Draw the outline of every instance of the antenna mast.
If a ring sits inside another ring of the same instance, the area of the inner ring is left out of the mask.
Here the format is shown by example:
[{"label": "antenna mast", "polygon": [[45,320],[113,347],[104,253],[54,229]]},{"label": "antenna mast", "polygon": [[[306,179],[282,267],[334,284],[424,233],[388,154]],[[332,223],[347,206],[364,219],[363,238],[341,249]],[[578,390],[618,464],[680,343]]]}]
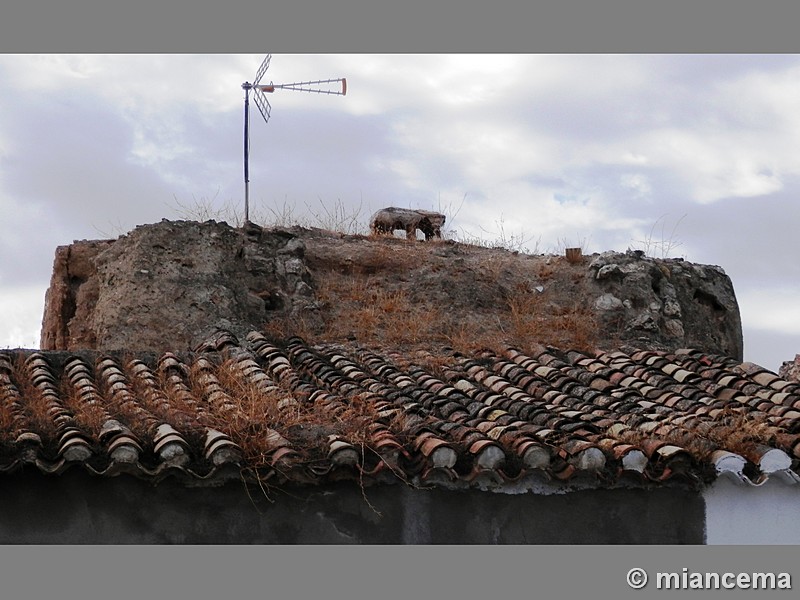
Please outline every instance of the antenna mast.
[{"label": "antenna mast", "polygon": [[243,83],[241,87],[245,90],[244,119],[244,171],[245,193],[245,223],[249,222],[249,93],[253,92],[254,101],[266,123],[268,122],[271,112],[271,106],[264,93],[272,93],[277,89],[283,89],[333,95],[345,95],[347,86],[345,78],[310,81],[282,84],[275,84],[271,82],[265,85],[259,83],[266,72],[271,61],[271,54],[267,54],[257,72],[253,83],[247,82]]}]

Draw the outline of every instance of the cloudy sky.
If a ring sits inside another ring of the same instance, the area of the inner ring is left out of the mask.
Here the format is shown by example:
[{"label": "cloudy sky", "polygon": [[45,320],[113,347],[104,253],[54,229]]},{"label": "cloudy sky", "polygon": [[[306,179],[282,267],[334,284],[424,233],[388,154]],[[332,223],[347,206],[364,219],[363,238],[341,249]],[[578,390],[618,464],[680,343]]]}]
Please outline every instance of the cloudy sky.
[{"label": "cloudy sky", "polygon": [[[535,252],[559,252],[567,245],[581,245],[587,253],[635,248],[723,267],[733,280],[744,324],[745,358],[774,370],[800,352],[800,247],[796,235],[800,218],[800,109],[800,55],[287,55],[275,54],[264,80],[278,83],[347,77],[346,97],[279,90],[269,96],[273,114],[267,125],[251,105],[250,203],[253,217],[291,213],[295,219],[310,221],[341,213],[359,214],[364,224],[372,211],[390,204],[447,212],[451,234],[461,239],[502,240]],[[243,211],[243,82],[251,81],[264,55],[214,55],[0,55],[0,347],[38,347],[41,315],[56,246],[80,239],[115,237],[141,224],[218,211]]]}]

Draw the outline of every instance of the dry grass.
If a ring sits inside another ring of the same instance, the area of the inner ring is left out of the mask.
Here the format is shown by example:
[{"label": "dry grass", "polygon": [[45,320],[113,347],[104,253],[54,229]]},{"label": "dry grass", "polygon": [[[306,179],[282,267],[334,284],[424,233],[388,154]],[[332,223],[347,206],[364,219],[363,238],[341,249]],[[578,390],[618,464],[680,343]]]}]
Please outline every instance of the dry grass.
[{"label": "dry grass", "polygon": [[312,333],[313,338],[328,341],[354,340],[365,343],[385,343],[402,346],[444,342],[445,338],[440,326],[443,317],[441,309],[415,302],[407,289],[400,287],[387,287],[384,279],[370,275],[343,277],[327,274],[319,282],[317,297],[325,308],[324,326],[321,331],[309,332],[302,322],[296,320],[292,323],[284,322],[278,331],[283,334],[294,333],[308,340],[307,333]]},{"label": "dry grass", "polygon": [[0,412],[0,439],[4,444],[13,442],[23,429],[29,426],[30,417],[22,406],[22,391],[20,387],[25,381],[24,371],[21,370],[23,362],[19,356],[13,358],[6,355],[0,355],[2,370],[0,370]]},{"label": "dry grass", "polygon": [[3,380],[2,374],[0,374],[0,444],[5,444],[13,440],[15,432],[15,423],[13,405],[15,395],[18,395],[15,385],[12,389],[12,384]]},{"label": "dry grass", "polygon": [[740,412],[732,410],[727,410],[716,419],[714,424],[705,435],[711,442],[723,447],[730,451],[752,458],[758,445],[775,445],[777,435],[781,433],[781,429],[770,423],[765,415]]},{"label": "dry grass", "polygon": [[[508,345],[526,348],[542,344],[587,351],[594,349],[598,334],[598,326],[593,311],[576,303],[568,308],[550,301],[550,295],[521,285],[506,295],[505,301],[493,307],[468,311],[426,298],[425,290],[413,288],[413,278],[398,282],[376,268],[376,272],[342,275],[329,271],[319,273],[316,278],[317,298],[322,308],[316,319],[300,316],[284,316],[266,323],[265,333],[277,337],[297,336],[312,342],[342,342],[347,340],[374,346],[391,346],[402,349],[450,347],[464,353],[486,348],[498,350]],[[485,267],[498,278],[512,266],[501,260],[490,258]]]},{"label": "dry grass", "polygon": [[[689,427],[676,427],[667,435],[655,437],[669,443],[685,448],[692,456],[701,461],[708,461],[715,450],[724,449],[755,461],[758,446],[775,446],[777,437],[782,430],[770,423],[767,417],[759,415],[728,408],[711,421],[697,423]],[[646,441],[654,439],[653,434],[643,432],[632,427],[610,437],[641,447]]]},{"label": "dry grass", "polygon": [[167,423],[180,430],[197,430],[199,426],[190,409],[183,400],[174,390],[170,391],[170,386],[166,384],[166,379],[163,375],[159,378],[148,366],[144,371],[134,372],[134,366],[147,366],[139,360],[128,357],[125,361],[125,373],[131,390],[136,398],[140,400],[144,408],[162,423]]},{"label": "dry grass", "polygon": [[56,427],[54,422],[48,414],[49,402],[41,390],[32,383],[28,374],[28,368],[26,362],[26,356],[20,354],[15,357],[14,366],[14,377],[20,396],[24,399],[23,412],[29,420],[31,430],[39,435],[45,444],[54,440],[56,435]]},{"label": "dry grass", "polygon": [[519,292],[508,299],[508,306],[510,337],[510,344],[526,348],[540,343],[589,352],[594,348],[598,326],[592,311],[577,304],[566,308],[547,303],[547,295],[533,291],[519,290]]},{"label": "dry grass", "polygon": [[61,389],[65,391],[64,396],[64,405],[71,412],[78,427],[92,439],[96,439],[105,423],[111,418],[109,414],[105,409],[105,401],[96,391],[79,393],[78,389],[73,385],[65,375],[62,381]]},{"label": "dry grass", "polygon": [[369,426],[379,419],[373,398],[365,393],[343,398],[332,393],[315,402],[294,392],[286,382],[269,385],[258,385],[245,376],[235,360],[226,360],[216,368],[212,374],[192,370],[188,384],[195,394],[208,396],[209,389],[220,389],[225,393],[224,401],[209,403],[207,412],[203,418],[204,424],[225,433],[243,449],[248,464],[257,470],[268,465],[272,453],[279,447],[289,445],[294,449],[303,452],[305,459],[311,461],[323,458],[327,455],[331,436],[337,436],[354,445],[368,446],[370,442]]},{"label": "dry grass", "polygon": [[284,314],[270,319],[262,328],[263,333],[268,337],[276,339],[287,339],[293,336],[299,337],[313,343],[318,341],[320,335],[323,331],[323,327],[317,319],[311,319],[307,318],[302,315],[292,315]]},{"label": "dry grass", "polygon": [[[496,229],[491,231],[481,228],[481,233],[476,235],[465,230],[451,232],[449,237],[462,243],[485,248],[505,249],[515,252],[523,252],[527,254],[538,254],[542,240],[541,236],[536,237],[526,234],[523,230],[511,231],[506,229],[505,219],[501,216],[495,223]],[[452,223],[452,218],[447,220]]]}]

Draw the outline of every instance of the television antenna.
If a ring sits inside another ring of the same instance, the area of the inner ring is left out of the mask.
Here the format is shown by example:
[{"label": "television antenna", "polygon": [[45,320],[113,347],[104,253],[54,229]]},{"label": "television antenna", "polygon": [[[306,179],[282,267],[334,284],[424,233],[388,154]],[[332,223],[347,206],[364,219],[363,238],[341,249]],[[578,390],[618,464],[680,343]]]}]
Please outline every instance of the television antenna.
[{"label": "television antenna", "polygon": [[346,95],[346,79],[342,78],[299,82],[283,84],[275,84],[271,82],[267,84],[260,84],[261,80],[269,67],[272,54],[267,54],[256,73],[253,83],[247,82],[243,83],[242,87],[245,91],[244,120],[244,170],[245,192],[245,223],[249,222],[249,93],[253,92],[254,101],[266,123],[270,118],[271,106],[265,95],[279,89],[334,95]]}]

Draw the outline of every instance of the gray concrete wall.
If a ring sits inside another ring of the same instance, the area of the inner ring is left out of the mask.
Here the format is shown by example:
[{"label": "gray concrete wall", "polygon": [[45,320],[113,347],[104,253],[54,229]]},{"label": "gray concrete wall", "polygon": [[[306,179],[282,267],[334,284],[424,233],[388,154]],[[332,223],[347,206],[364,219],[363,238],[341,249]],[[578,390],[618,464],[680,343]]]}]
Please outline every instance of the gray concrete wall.
[{"label": "gray concrete wall", "polygon": [[353,544],[612,544],[703,544],[705,506],[700,493],[672,489],[644,490],[588,490],[556,495],[504,494],[476,491],[420,490],[401,485],[387,485],[363,490],[350,482],[318,488],[261,489],[233,481],[220,488],[189,488],[171,478],[155,486],[126,475],[102,479],[74,469],[59,476],[46,476],[36,472],[4,476],[0,498],[0,544],[28,543],[39,544],[169,544]]}]

